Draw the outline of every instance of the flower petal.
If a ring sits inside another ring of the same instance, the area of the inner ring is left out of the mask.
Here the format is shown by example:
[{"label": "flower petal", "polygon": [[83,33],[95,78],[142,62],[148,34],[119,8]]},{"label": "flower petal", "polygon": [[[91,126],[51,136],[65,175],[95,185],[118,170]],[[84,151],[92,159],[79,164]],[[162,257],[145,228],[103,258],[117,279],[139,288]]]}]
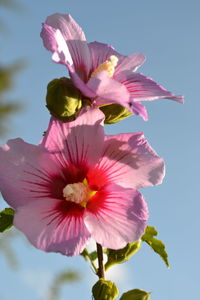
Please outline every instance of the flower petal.
[{"label": "flower petal", "polygon": [[130,107],[134,114],[141,116],[146,122],[148,119],[148,114],[146,109],[145,106],[140,103],[140,102],[133,101],[130,103]]},{"label": "flower petal", "polygon": [[88,174],[88,178],[90,185],[98,186],[100,188],[109,184],[114,183],[126,188],[132,188],[136,189],[161,183],[164,176],[164,164],[163,159],[159,157],[156,153],[150,146],[144,137],[142,133],[129,133],[125,134],[121,134],[110,136],[106,136],[104,150],[102,157],[97,165]]},{"label": "flower petal", "polygon": [[102,152],[104,139],[104,131],[102,121],[104,119],[104,115],[99,109],[95,109],[89,108],[81,113],[78,118],[74,121],[66,123],[61,122],[53,118],[51,120],[46,134],[42,141],[42,145],[60,161],[68,165],[73,165],[79,168],[83,165],[87,168],[96,164]]},{"label": "flower petal", "polygon": [[138,191],[130,189],[125,189],[119,186],[113,185],[104,190],[100,191],[88,202],[87,210],[85,216],[85,223],[91,234],[92,238],[104,247],[114,249],[119,249],[124,247],[129,242],[133,242],[139,239],[144,232],[146,226],[146,222],[148,218],[148,211],[146,203],[142,196]]},{"label": "flower petal", "polygon": [[105,44],[101,43],[94,41],[96,42],[89,43],[88,46],[90,50],[91,56],[91,64],[92,62],[91,68],[91,72],[93,72],[99,65],[103,63],[110,58],[111,55],[114,55],[118,57],[118,59],[123,58],[123,56],[118,53],[112,46]]},{"label": "flower petal", "polygon": [[31,145],[25,142],[21,139],[15,139],[7,142],[0,150],[0,189],[4,198],[8,203],[10,205],[15,208],[31,201],[33,197],[42,198],[48,195],[57,195],[57,189],[64,184],[64,175],[61,168],[54,161],[51,155],[40,146]]},{"label": "flower petal", "polygon": [[74,65],[74,67],[77,73],[80,77],[82,80],[87,81],[91,66],[90,51],[89,51],[85,36],[83,31],[81,28],[70,15],[66,14],[58,14],[58,13],[52,15],[48,17],[45,23],[55,29],[59,29],[69,49]]},{"label": "flower petal", "polygon": [[43,40],[44,45],[47,49],[53,53],[52,58],[56,63],[65,64],[68,68],[72,69],[73,62],[68,48],[66,43],[60,31],[61,30],[57,30],[46,24],[43,24],[41,34],[40,34]]},{"label": "flower petal", "polygon": [[23,232],[32,244],[36,247],[44,251],[51,252],[59,252],[65,255],[71,256],[76,255],[83,251],[87,242],[90,237],[90,234],[84,224],[83,213],[84,215],[84,209],[77,205],[70,206],[63,200],[58,200],[50,198],[36,200],[36,199],[25,205],[17,209],[15,213],[14,222],[15,227]]},{"label": "flower petal", "polygon": [[123,71],[125,72],[120,72],[116,77],[116,79],[120,82],[125,85],[130,94],[133,101],[150,101],[155,100],[161,98],[165,98],[177,101],[178,102],[183,103],[183,96],[176,96],[172,93],[168,91],[160,85],[158,84],[150,78],[146,77],[143,75],[139,73],[133,73],[129,71]]},{"label": "flower petal", "polygon": [[91,78],[88,83],[87,86],[96,93],[97,96],[94,103],[98,106],[108,104],[116,103],[121,105],[125,107],[130,110],[129,101],[129,93],[126,88],[125,86],[120,83],[109,77],[107,71],[101,71],[103,72],[99,72],[96,76]]},{"label": "flower petal", "polygon": [[119,73],[125,71],[129,71],[127,70],[134,72],[144,63],[146,59],[144,55],[141,53],[135,53],[129,56],[123,57],[118,63],[116,67],[114,78]]}]

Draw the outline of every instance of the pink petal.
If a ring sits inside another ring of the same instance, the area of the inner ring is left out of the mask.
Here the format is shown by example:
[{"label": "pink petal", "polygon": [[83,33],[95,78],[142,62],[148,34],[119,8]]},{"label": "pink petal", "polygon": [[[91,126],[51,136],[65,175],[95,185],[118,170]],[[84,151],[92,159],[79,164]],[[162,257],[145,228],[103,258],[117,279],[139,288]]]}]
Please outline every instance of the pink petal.
[{"label": "pink petal", "polygon": [[55,29],[59,29],[63,37],[66,42],[74,64],[74,67],[79,76],[85,81],[87,81],[91,65],[90,53],[83,30],[81,28],[70,15],[66,14],[54,14],[50,16],[49,16],[46,21],[45,23]]},{"label": "pink petal", "polygon": [[125,189],[119,186],[113,185],[104,190],[100,191],[91,200],[88,204],[85,219],[85,223],[95,241],[105,247],[113,249],[119,249],[124,247],[129,242],[133,242],[139,239],[144,232],[148,215],[147,205],[142,196],[138,191],[130,189]]},{"label": "pink petal", "polygon": [[88,46],[90,50],[91,56],[91,63],[92,61],[91,72],[92,72],[101,64],[105,62],[107,60],[109,60],[110,56],[113,55],[117,56],[119,59],[124,57],[121,55],[116,51],[115,51],[113,47],[106,44],[101,43],[94,41],[96,42],[89,43]]},{"label": "pink petal", "polygon": [[116,79],[120,82],[125,85],[130,94],[133,101],[150,101],[155,100],[161,98],[166,98],[177,101],[178,102],[183,103],[183,96],[176,96],[172,93],[168,91],[154,81],[150,78],[146,77],[143,75],[138,73],[134,73],[127,71],[128,72],[119,73],[116,77]]},{"label": "pink petal", "polygon": [[159,157],[156,153],[150,146],[144,137],[142,133],[128,133],[126,134],[121,134],[110,136],[106,136],[104,151],[102,157],[97,166],[88,173],[88,178],[90,185],[98,186],[100,188],[109,184],[114,183],[126,188],[132,188],[136,189],[153,185],[160,184],[164,176],[164,164],[163,159]]},{"label": "pink petal", "polygon": [[148,119],[148,114],[146,109],[145,106],[140,103],[141,102],[132,101],[130,104],[130,108],[133,112],[135,114],[141,116],[146,122]]},{"label": "pink petal", "polygon": [[15,139],[7,142],[7,144],[0,148],[0,189],[4,198],[12,207],[16,208],[27,203],[33,199],[33,197],[42,198],[51,194],[57,195],[57,189],[64,184],[64,176],[61,168],[53,160],[51,155],[44,150],[41,146],[37,146],[26,143],[21,139]]},{"label": "pink petal", "polygon": [[109,77],[107,71],[103,71],[99,73],[98,72],[97,76],[91,78],[88,83],[87,86],[96,93],[97,96],[94,103],[98,106],[106,104],[116,103],[121,105],[127,108],[128,109],[130,109],[129,102],[129,93],[126,88],[125,86],[120,83]]},{"label": "pink petal", "polygon": [[129,56],[123,57],[118,63],[116,67],[114,78],[119,73],[125,71],[130,71],[134,72],[144,63],[146,59],[144,55],[141,53],[135,53]]},{"label": "pink petal", "polygon": [[94,109],[90,108],[83,111],[75,121],[71,122],[64,123],[52,118],[49,125],[48,131],[43,139],[42,144],[50,153],[54,154],[57,160],[67,165],[73,165],[79,168],[84,165],[86,168],[95,165],[99,158],[102,152],[104,139],[104,131],[102,121],[104,118],[104,114],[98,109]]},{"label": "pink petal", "polygon": [[87,242],[90,237],[90,234],[84,224],[83,213],[84,215],[84,209],[77,205],[67,207],[67,203],[63,200],[50,199],[46,198],[32,201],[29,203],[17,209],[15,214],[14,221],[15,227],[23,232],[31,243],[36,247],[44,251],[51,252],[59,252],[65,255],[70,256],[76,255],[83,251]]},{"label": "pink petal", "polygon": [[61,30],[57,30],[46,24],[43,24],[41,34],[40,34],[43,40],[44,45],[47,49],[53,53],[52,58],[55,62],[66,65],[68,68],[72,69],[73,62],[68,48],[66,43],[60,31]]}]

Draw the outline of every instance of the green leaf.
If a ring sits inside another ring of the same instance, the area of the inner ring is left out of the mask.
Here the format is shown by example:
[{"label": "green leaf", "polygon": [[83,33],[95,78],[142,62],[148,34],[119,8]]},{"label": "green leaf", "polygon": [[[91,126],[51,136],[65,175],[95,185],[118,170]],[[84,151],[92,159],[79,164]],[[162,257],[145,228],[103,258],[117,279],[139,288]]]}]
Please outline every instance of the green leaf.
[{"label": "green leaf", "polygon": [[13,226],[14,210],[11,208],[5,208],[4,210],[0,212],[0,232],[3,232],[7,230]]},{"label": "green leaf", "polygon": [[160,256],[163,260],[167,266],[169,268],[168,255],[165,249],[165,244],[161,241],[154,237],[158,235],[158,233],[155,227],[149,226],[147,226],[144,234],[141,239],[145,242],[151,247],[153,251],[160,255]]},{"label": "green leaf", "polygon": [[134,289],[129,291],[125,293],[124,293],[120,299],[121,300],[150,300],[150,293],[147,292],[143,290],[138,289]]},{"label": "green leaf", "polygon": [[128,260],[140,249],[141,245],[141,240],[136,241],[138,242],[128,243],[124,248],[117,250],[107,249],[107,253],[108,259],[107,263],[105,265],[105,270],[107,270],[113,265],[117,264],[122,263]]}]

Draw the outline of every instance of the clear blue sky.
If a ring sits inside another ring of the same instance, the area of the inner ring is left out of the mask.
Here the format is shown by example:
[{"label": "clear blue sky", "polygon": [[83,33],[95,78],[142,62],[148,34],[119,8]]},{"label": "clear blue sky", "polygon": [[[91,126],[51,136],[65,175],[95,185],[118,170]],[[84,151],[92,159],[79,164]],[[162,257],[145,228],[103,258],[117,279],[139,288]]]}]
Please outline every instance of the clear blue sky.
[{"label": "clear blue sky", "polygon": [[[152,292],[152,300],[180,300],[197,299],[199,294],[199,251],[200,247],[199,236],[199,212],[200,208],[199,193],[199,156],[200,152],[199,117],[200,105],[199,101],[200,39],[200,2],[196,0],[172,0],[164,1],[160,0],[92,1],[65,0],[49,1],[30,1],[20,0],[24,10],[15,13],[5,9],[0,12],[0,18],[4,19],[10,32],[1,36],[0,62],[6,64],[25,57],[28,63],[27,68],[18,75],[11,98],[22,99],[26,108],[11,119],[9,135],[1,143],[9,138],[20,137],[29,142],[37,144],[48,123],[49,115],[45,107],[46,84],[54,78],[67,75],[65,68],[52,62],[49,53],[44,49],[39,35],[42,23],[48,15],[57,12],[71,14],[83,28],[89,41],[95,40],[113,45],[121,53],[126,55],[135,52],[143,52],[148,59],[140,71],[156,80],[175,93],[185,95],[185,104],[181,105],[169,100],[158,100],[148,104],[149,122],[144,122],[140,117],[131,117],[114,126],[106,127],[106,133],[143,131],[151,144],[165,160],[167,169],[164,183],[160,186],[141,190],[147,200],[150,212],[149,224],[157,227],[161,239],[166,243],[171,267],[167,269],[161,260],[146,246],[129,262],[122,266],[120,292],[133,288],[141,288]],[[79,284],[67,286],[62,290],[61,300],[71,299],[84,300],[90,299],[90,289],[95,279],[88,266],[80,257],[71,259],[57,254],[46,254],[29,246],[21,238],[12,242],[22,267],[17,271],[11,271],[2,255],[0,255],[1,280],[0,299],[19,299],[40,300],[45,293],[44,289],[59,270],[70,269],[79,270],[85,278]],[[2,199],[0,206],[2,208],[6,206]]]}]

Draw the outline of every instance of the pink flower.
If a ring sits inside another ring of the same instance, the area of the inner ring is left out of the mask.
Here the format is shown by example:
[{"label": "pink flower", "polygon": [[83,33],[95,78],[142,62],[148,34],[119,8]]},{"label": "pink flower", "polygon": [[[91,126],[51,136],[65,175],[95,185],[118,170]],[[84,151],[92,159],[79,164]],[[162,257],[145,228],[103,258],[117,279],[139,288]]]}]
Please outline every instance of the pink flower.
[{"label": "pink flower", "polygon": [[47,252],[59,252],[69,256],[79,254],[85,247],[90,237],[103,246],[115,249],[123,248],[128,242],[137,241],[143,233],[148,216],[147,204],[138,190],[136,189],[161,183],[164,173],[164,165],[163,161],[148,144],[142,133],[132,133],[104,136],[102,121],[103,113],[98,109],[89,109],[82,112],[74,122],[64,123],[51,118],[48,130],[40,145],[31,145],[18,138],[7,142],[0,150],[0,189],[4,198],[10,206],[15,209],[14,223],[15,227],[22,231],[34,246]]},{"label": "pink flower", "polygon": [[176,96],[162,87],[151,79],[139,73],[135,73],[138,67],[142,65],[145,60],[144,54],[136,53],[129,56],[124,56],[115,51],[113,47],[97,42],[87,43],[84,33],[80,27],[70,15],[60,14],[54,14],[48,17],[42,28],[41,36],[45,47],[53,53],[52,58],[56,63],[64,64],[68,69],[74,84],[82,93],[86,97],[90,98],[94,105],[99,106],[106,104],[116,103],[122,105],[135,114],[140,115],[146,120],[149,119],[145,107],[139,102],[144,101],[149,101],[161,98],[166,98],[183,103],[183,96]]}]

